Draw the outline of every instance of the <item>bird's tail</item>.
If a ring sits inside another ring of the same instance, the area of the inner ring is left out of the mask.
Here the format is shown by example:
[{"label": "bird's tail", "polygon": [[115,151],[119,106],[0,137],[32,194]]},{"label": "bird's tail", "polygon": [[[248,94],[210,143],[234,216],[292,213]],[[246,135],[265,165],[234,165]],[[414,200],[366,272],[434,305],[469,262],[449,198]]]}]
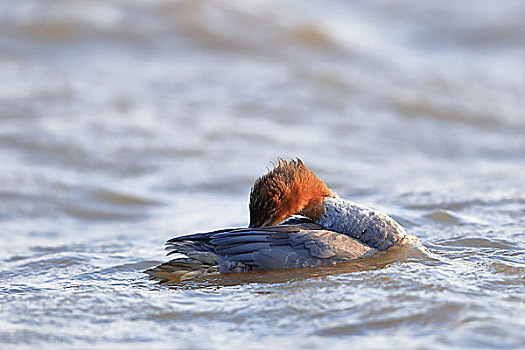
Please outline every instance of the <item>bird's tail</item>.
[{"label": "bird's tail", "polygon": [[214,275],[218,273],[218,268],[216,266],[193,259],[189,258],[178,258],[159,265],[143,272],[149,275],[151,280],[156,280],[163,284],[177,283],[183,281]]}]

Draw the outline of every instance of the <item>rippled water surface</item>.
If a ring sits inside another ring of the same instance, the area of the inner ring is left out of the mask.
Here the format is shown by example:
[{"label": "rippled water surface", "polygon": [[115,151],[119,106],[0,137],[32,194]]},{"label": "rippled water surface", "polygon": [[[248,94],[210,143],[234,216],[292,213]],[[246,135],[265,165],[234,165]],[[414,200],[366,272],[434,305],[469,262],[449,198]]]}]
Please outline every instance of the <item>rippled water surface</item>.
[{"label": "rippled water surface", "polygon": [[[138,1],[0,1],[0,296],[0,348],[46,348],[291,348],[525,348],[525,316],[525,1],[420,2],[411,0],[379,1],[256,1],[170,0]],[[163,245],[166,239],[186,233],[246,225],[248,193],[252,183],[277,156],[299,157],[341,196],[387,211],[421,242],[383,253],[370,260],[328,268],[215,277],[168,287],[149,282],[142,271],[165,260]]]}]

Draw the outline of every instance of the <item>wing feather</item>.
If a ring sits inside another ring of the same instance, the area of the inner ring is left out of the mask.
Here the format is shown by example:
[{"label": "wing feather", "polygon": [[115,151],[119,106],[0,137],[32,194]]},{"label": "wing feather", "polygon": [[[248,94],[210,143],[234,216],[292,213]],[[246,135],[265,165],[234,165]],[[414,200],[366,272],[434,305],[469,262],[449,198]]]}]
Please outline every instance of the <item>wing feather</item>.
[{"label": "wing feather", "polygon": [[365,257],[378,251],[348,236],[324,229],[318,225],[306,222],[298,225],[285,225],[257,228],[229,229],[177,237],[167,241],[167,249],[174,253],[180,253],[203,263],[217,263],[221,272],[258,270],[268,270],[287,269],[306,266],[318,266],[334,264],[343,261]]},{"label": "wing feather", "polygon": [[239,244],[231,245],[220,245],[215,248],[215,252],[218,254],[227,256],[237,254],[244,253],[248,253],[264,249],[270,249],[271,247],[270,243],[264,242],[248,242]]}]

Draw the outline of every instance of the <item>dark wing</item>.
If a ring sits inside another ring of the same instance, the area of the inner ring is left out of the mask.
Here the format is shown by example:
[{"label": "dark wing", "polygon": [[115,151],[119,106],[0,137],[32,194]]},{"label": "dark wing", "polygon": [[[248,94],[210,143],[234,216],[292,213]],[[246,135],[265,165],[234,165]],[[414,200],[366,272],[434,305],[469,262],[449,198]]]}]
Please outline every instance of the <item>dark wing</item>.
[{"label": "dark wing", "polygon": [[378,251],[345,235],[323,229],[321,226],[311,223],[256,228],[223,230],[174,238],[167,242],[167,249],[174,253],[180,253],[200,262],[212,265],[218,265],[221,272],[260,270],[269,270],[288,269],[309,266],[323,266],[364,257],[372,254]]}]

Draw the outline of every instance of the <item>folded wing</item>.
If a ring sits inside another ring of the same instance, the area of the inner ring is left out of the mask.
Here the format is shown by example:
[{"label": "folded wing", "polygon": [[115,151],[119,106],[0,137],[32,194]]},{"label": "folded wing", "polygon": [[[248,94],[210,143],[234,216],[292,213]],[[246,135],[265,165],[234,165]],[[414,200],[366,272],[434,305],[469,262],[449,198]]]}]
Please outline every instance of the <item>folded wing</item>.
[{"label": "folded wing", "polygon": [[167,249],[171,253],[179,253],[188,257],[175,259],[170,262],[192,262],[212,266],[218,266],[219,271],[223,273],[232,272],[245,272],[253,270],[276,270],[310,266],[323,266],[360,258],[376,253],[376,249],[369,247],[358,241],[345,235],[323,229],[321,226],[311,223],[304,223],[296,225],[284,225],[258,228],[230,229],[177,237],[167,241]]}]

